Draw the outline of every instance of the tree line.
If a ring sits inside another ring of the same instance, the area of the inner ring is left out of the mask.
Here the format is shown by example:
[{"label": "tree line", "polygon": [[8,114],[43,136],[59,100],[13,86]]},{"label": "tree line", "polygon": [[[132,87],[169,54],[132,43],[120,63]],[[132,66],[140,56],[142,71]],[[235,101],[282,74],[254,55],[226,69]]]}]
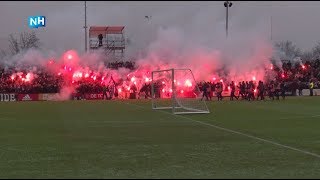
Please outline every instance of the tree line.
[{"label": "tree line", "polygon": [[[274,55],[275,55],[282,60],[292,61],[295,58],[300,58],[304,61],[312,61],[318,59],[320,59],[320,40],[311,50],[307,51],[303,51],[298,47],[291,41],[287,40],[288,41],[282,41],[274,43],[274,48],[275,52]],[[6,50],[0,50],[0,58],[8,55],[12,56],[25,51],[32,48],[35,49],[40,49],[41,47],[40,39],[39,39],[34,31],[30,31],[32,32],[23,32],[19,34],[16,36],[12,34],[9,35],[8,40],[8,49]]]},{"label": "tree line", "polygon": [[40,39],[39,39],[34,31],[30,32],[23,32],[16,36],[14,34],[10,34],[8,38],[8,49],[6,50],[1,49],[0,54],[3,57],[8,55],[11,56],[15,55],[21,52],[27,51],[27,50],[32,48],[36,49],[40,49],[41,46]]},{"label": "tree line", "polygon": [[287,40],[287,41],[276,42],[274,45],[275,50],[278,52],[279,52],[279,58],[282,60],[292,61],[295,58],[301,58],[301,60],[306,61],[312,61],[318,59],[320,59],[320,42],[317,43],[311,50],[303,51],[298,47],[291,41]]}]

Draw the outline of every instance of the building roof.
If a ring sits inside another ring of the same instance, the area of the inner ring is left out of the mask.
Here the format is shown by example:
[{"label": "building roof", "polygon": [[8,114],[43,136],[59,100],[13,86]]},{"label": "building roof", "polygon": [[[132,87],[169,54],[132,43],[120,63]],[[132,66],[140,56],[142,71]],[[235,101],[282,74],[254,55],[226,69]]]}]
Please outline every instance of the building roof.
[{"label": "building roof", "polygon": [[107,34],[121,34],[124,28],[124,26],[108,26],[107,29]]},{"label": "building roof", "polygon": [[124,26],[91,26],[89,29],[89,37],[94,37],[100,35],[98,34],[102,34],[104,37],[106,33],[107,34],[122,34],[123,32]]}]

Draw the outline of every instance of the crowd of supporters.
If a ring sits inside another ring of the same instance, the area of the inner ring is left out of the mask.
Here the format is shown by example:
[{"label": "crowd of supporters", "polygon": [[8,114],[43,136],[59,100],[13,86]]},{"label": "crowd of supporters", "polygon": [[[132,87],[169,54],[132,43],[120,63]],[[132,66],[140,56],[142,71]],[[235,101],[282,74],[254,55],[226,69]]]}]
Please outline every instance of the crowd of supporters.
[{"label": "crowd of supporters", "polygon": [[[274,68],[275,71],[279,73],[277,80],[283,80],[286,82],[296,81],[297,80],[301,82],[309,82],[311,78],[312,79],[320,79],[320,60],[318,59],[311,61],[307,61],[303,64],[298,62],[294,63],[292,63],[289,61],[284,61],[282,64],[282,70],[280,70],[280,68],[276,66]],[[282,74],[280,76],[280,73],[284,73]]]},{"label": "crowd of supporters", "polygon": [[[278,67],[275,65],[270,69],[278,75],[274,79],[263,82],[249,81],[251,82],[230,82],[226,79],[224,83],[220,82],[202,82],[198,84],[201,91],[203,91],[203,98],[211,99],[214,94],[218,97],[218,100],[222,100],[222,91],[230,91],[229,97],[230,95],[231,100],[240,98],[250,100],[256,99],[258,95],[261,100],[266,95],[272,98],[279,95],[284,92],[292,92],[292,95],[296,95],[296,90],[309,89],[310,87],[310,83],[312,83],[314,89],[319,88],[320,70],[320,60],[307,61],[304,63],[299,63],[283,62],[282,67]],[[44,67],[37,67],[32,80],[27,83],[21,79],[12,80],[12,74],[20,72],[23,72],[22,76],[25,76],[33,67],[24,66],[20,69],[15,68],[17,67],[5,68],[0,65],[0,93],[59,93],[62,87],[71,82],[69,82],[57,74],[50,73]],[[79,80],[81,81],[72,82],[76,87],[76,92],[81,93],[99,93],[103,92],[106,85],[98,81],[90,80]],[[128,61],[126,62],[120,61],[107,64],[107,68],[113,69],[126,68],[131,70],[135,69],[135,63]],[[151,96],[151,86],[149,82],[138,89],[135,87],[131,87],[130,89],[135,91],[135,93],[144,92],[146,98]],[[112,93],[117,95],[117,86],[121,82],[113,82],[112,90],[116,93]],[[109,92],[111,87],[107,86]]]},{"label": "crowd of supporters", "polygon": [[23,79],[19,78],[12,79],[12,74],[14,74],[20,72],[22,77],[22,78],[26,78],[27,73],[30,72],[25,69],[20,71],[15,70],[15,68],[10,68],[6,70],[2,68],[0,70],[0,92],[3,93],[56,93],[59,91],[63,84],[63,79],[59,76],[54,75],[45,71],[44,69],[38,68],[37,73],[33,74],[32,81],[28,82],[24,81]]},{"label": "crowd of supporters", "polygon": [[116,62],[112,62],[108,63],[107,67],[111,69],[115,69],[124,68],[132,70],[135,68],[135,63],[131,61],[114,61]]},{"label": "crowd of supporters", "polygon": [[[23,65],[18,67],[16,64],[14,66],[5,68],[0,65],[0,93],[59,93],[62,87],[66,85],[70,82],[65,80],[62,76],[50,72],[43,67],[39,66],[31,66]],[[80,81],[71,82],[76,87],[76,92],[83,93],[99,93],[103,90],[103,85],[98,81],[90,80]],[[111,69],[115,69],[124,68],[132,70],[135,66],[135,62],[125,61],[117,61],[108,64],[107,67]],[[29,81],[24,80],[29,72],[32,72],[32,79]],[[16,78],[11,76],[16,73]],[[97,79],[102,77],[96,76]],[[17,77],[21,76],[21,78]]]},{"label": "crowd of supporters", "polygon": [[320,87],[319,78],[320,80],[320,60],[318,59],[313,61],[307,61],[304,63],[300,63],[298,62],[293,64],[289,61],[285,61],[282,63],[282,67],[277,67],[276,65],[272,65],[270,69],[277,74],[274,79],[270,79],[265,82],[260,81],[258,82],[254,81],[230,82],[221,83],[223,82],[202,82],[198,85],[203,94],[202,99],[211,100],[214,94],[218,97],[218,101],[223,99],[222,92],[225,91],[231,92],[227,95],[230,97],[230,100],[238,99],[253,100],[257,99],[264,100],[265,96],[267,96],[274,101],[274,98],[279,99],[280,95],[284,99],[286,95],[297,95],[302,96],[302,89],[309,89],[311,97],[313,94],[313,89],[319,89]]},{"label": "crowd of supporters", "polygon": [[[230,84],[226,84],[225,87],[227,87],[227,92],[228,92],[227,96],[229,96],[231,101],[240,99],[245,100],[251,101],[256,100],[265,100],[265,96],[267,96],[274,101],[275,97],[279,100],[280,95],[284,100],[288,89],[284,81],[280,82],[272,81],[265,83],[262,81],[256,82],[252,81],[240,82],[237,85],[233,80]],[[217,95],[218,101],[222,101],[223,97],[222,93],[224,86],[222,82],[214,83],[209,82],[199,83],[200,90],[203,92],[202,99],[206,98],[206,100],[212,100],[213,95]],[[300,91],[299,94],[300,96]]]}]

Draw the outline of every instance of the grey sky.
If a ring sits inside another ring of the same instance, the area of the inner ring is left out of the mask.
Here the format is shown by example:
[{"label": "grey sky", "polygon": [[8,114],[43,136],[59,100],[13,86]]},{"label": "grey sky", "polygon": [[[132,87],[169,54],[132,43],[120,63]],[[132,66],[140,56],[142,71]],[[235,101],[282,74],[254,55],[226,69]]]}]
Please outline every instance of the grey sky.
[{"label": "grey sky", "polygon": [[[225,9],[223,5],[223,1],[203,2],[174,2],[170,1],[156,2],[103,2],[101,1],[97,2],[87,1],[87,7],[88,26],[120,25],[124,25],[126,36],[131,39],[132,44],[128,49],[129,52],[134,52],[146,47],[157,38],[160,27],[165,28],[177,28],[186,35],[181,38],[191,37],[190,42],[196,40],[203,44],[212,44],[211,41],[215,41],[217,47],[224,37],[225,19]],[[246,34],[249,38],[251,33],[270,39],[270,18],[272,15],[273,23],[273,41],[286,40],[291,40],[297,44],[301,49],[308,49],[313,47],[315,43],[319,40],[320,25],[319,21],[320,13],[320,2],[288,2],[252,2],[236,1],[230,10],[230,41],[238,38],[235,36],[241,36],[241,32],[251,32]],[[44,15],[47,19],[47,27],[41,28],[35,30],[45,48],[59,53],[69,49],[74,49],[80,52],[84,51],[84,1],[56,2],[52,1],[44,2],[38,2],[25,1],[21,2],[9,1],[11,2],[0,1],[0,21],[2,25],[0,29],[0,49],[5,49],[8,45],[7,40],[9,33],[19,33],[25,31],[31,31],[27,25],[27,17],[35,15]],[[144,17],[147,15],[152,17],[149,23]]]}]

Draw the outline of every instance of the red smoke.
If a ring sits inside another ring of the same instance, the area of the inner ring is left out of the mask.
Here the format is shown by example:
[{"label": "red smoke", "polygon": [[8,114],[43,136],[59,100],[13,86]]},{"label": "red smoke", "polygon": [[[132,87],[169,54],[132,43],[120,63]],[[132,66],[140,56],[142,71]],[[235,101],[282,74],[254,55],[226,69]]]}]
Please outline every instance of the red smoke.
[{"label": "red smoke", "polygon": [[[227,75],[219,73],[218,68],[222,68],[218,60],[220,56],[218,52],[210,53],[198,51],[191,56],[183,56],[178,58],[180,62],[182,58],[187,61],[174,63],[174,59],[166,60],[157,54],[153,54],[144,59],[137,60],[137,70],[131,71],[124,69],[114,70],[98,67],[98,65],[89,67],[85,62],[89,61],[90,57],[80,58],[75,50],[66,51],[59,60],[48,59],[46,67],[52,73],[62,77],[67,82],[76,86],[76,82],[81,81],[91,82],[96,81],[102,84],[108,85],[112,78],[117,84],[119,93],[125,93],[130,90],[133,85],[136,85],[138,91],[145,83],[149,83],[152,81],[151,72],[155,70],[159,70],[175,68],[191,68],[197,82],[206,81],[216,82],[218,80],[226,85],[227,85],[232,81],[236,82],[245,81],[255,81],[264,80],[265,70],[264,72],[260,66],[259,68],[246,71],[244,69],[242,73],[237,72],[237,68],[229,68],[229,74]],[[191,75],[187,77],[181,74],[182,75],[176,75],[174,82],[177,86],[177,90],[182,94],[186,94],[197,84],[195,84]],[[18,73],[14,74],[10,77],[12,81],[20,80],[26,83],[31,82],[36,76],[33,72],[29,72],[25,75]],[[163,85],[170,85],[162,89],[162,93],[172,93],[171,83],[167,80],[162,81]],[[254,62],[255,59],[263,58],[264,52],[260,52],[250,61]],[[266,69],[273,69],[269,62],[265,64]]]}]

